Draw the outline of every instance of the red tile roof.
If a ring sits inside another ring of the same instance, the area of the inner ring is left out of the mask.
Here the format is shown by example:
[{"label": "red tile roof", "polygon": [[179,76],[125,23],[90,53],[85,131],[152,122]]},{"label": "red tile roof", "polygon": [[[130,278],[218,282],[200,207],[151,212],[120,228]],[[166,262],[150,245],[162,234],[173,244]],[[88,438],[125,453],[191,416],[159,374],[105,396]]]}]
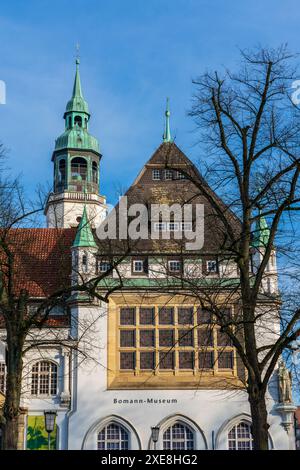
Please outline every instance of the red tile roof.
[{"label": "red tile roof", "polygon": [[14,291],[16,295],[23,289],[27,291],[30,297],[45,297],[50,295],[62,288],[70,285],[71,263],[71,249],[76,233],[76,228],[68,229],[45,229],[41,228],[37,229],[12,229],[6,234],[6,238],[9,248],[14,252]]}]

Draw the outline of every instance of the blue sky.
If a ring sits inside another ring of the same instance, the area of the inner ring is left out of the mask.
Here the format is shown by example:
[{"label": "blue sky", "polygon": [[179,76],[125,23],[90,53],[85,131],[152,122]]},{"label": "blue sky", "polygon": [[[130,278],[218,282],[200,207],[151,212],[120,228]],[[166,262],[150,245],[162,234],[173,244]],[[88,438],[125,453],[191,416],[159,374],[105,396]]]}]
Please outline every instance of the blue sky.
[{"label": "blue sky", "polygon": [[267,0],[259,2],[208,0],[86,0],[24,0],[2,1],[0,9],[0,79],[7,83],[7,105],[0,105],[0,139],[9,149],[9,164],[13,172],[22,176],[29,196],[38,183],[51,183],[52,175],[51,155],[55,139],[64,129],[62,117],[66,103],[71,94],[74,75],[75,43],[80,42],[81,75],[84,94],[90,106],[91,115],[90,132],[99,139],[103,157],[101,169],[101,193],[107,195],[109,201],[114,202],[118,185],[127,187],[161,141],[163,129],[163,115],[166,95],[170,97],[172,131],[178,145],[195,161],[206,157],[200,147],[195,145],[196,137],[192,120],[187,115],[193,90],[191,79],[208,69],[219,69],[224,65],[231,67],[238,61],[238,48],[251,47],[259,44],[274,46],[286,41],[294,52],[299,50],[300,9],[297,0]]}]

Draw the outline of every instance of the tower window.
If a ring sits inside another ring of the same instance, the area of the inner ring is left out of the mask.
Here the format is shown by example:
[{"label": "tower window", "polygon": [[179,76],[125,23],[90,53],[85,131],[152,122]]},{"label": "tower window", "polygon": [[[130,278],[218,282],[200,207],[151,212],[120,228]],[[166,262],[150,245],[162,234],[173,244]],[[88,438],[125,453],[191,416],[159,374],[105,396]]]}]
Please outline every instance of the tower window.
[{"label": "tower window", "polygon": [[77,180],[81,180],[85,181],[87,178],[87,162],[84,158],[78,157],[72,159],[71,164],[71,171],[72,179]]},{"label": "tower window", "polygon": [[58,172],[59,176],[59,183],[64,186],[66,174],[66,163],[64,159],[63,159],[59,161],[59,168]]},{"label": "tower window", "polygon": [[93,162],[92,165],[92,179],[93,183],[98,183],[98,166],[96,162]]},{"label": "tower window", "polygon": [[74,123],[80,127],[82,127],[82,120],[81,116],[75,116]]}]

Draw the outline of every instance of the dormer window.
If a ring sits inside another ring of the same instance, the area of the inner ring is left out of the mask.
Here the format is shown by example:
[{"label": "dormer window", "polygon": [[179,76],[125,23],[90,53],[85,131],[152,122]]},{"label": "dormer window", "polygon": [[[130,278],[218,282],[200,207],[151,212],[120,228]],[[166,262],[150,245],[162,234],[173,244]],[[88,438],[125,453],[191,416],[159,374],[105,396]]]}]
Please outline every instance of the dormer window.
[{"label": "dormer window", "polygon": [[217,273],[218,266],[217,265],[217,261],[215,260],[208,260],[206,264],[207,270],[207,272],[211,274],[216,273]]},{"label": "dormer window", "polygon": [[159,169],[153,169],[152,172],[152,179],[156,181],[161,179],[161,174]]},{"label": "dormer window", "polygon": [[169,169],[166,169],[165,172],[165,180],[172,180],[173,178],[173,171]]}]

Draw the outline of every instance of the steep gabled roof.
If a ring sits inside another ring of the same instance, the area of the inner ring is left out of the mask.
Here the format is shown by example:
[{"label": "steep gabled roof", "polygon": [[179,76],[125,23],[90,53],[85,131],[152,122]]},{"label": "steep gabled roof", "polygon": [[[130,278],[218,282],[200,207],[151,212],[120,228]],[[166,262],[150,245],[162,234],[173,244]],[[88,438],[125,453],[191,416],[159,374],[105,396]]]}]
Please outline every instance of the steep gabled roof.
[{"label": "steep gabled roof", "polygon": [[[217,253],[224,249],[224,245],[228,237],[224,225],[218,216],[214,206],[220,206],[235,234],[240,231],[240,221],[208,185],[195,166],[174,142],[163,142],[144,166],[130,187],[125,194],[128,201],[128,207],[135,203],[145,204],[150,210],[150,204],[172,204],[177,203],[182,205],[189,203],[193,205],[198,204],[204,204],[204,245],[200,253]],[[187,240],[150,240],[141,240],[134,244],[134,251],[141,252],[170,253],[184,250],[183,246]],[[152,169],[173,169],[186,173],[187,179],[157,180],[152,179]],[[116,205],[116,212],[119,212],[119,205]]]}]

